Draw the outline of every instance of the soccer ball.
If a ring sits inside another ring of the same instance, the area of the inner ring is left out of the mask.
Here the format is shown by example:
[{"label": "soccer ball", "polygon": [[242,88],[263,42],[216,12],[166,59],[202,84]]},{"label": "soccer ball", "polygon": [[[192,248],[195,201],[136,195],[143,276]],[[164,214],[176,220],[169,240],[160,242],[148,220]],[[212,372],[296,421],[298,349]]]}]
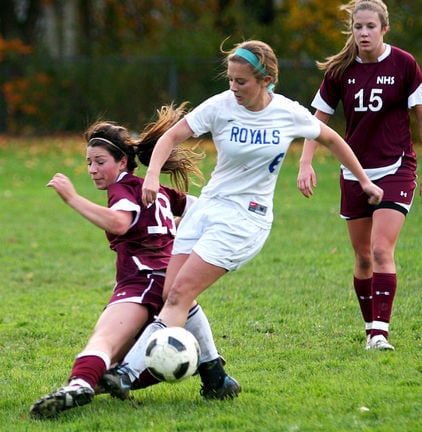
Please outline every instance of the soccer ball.
[{"label": "soccer ball", "polygon": [[193,375],[196,371],[199,365],[200,357],[200,349],[199,344],[193,334],[181,327],[168,327],[154,332],[147,341],[145,353],[145,363],[150,373],[159,380],[174,383],[185,379]]}]

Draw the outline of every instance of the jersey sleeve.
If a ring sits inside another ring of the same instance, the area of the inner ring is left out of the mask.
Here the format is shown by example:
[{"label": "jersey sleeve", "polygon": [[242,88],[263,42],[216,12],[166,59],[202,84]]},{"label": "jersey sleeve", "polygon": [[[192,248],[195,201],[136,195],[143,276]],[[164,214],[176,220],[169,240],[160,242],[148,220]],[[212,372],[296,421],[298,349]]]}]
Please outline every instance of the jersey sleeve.
[{"label": "jersey sleeve", "polygon": [[298,103],[299,102],[294,102],[293,105],[294,109],[292,111],[294,114],[294,118],[295,124],[297,128],[297,138],[305,138],[310,140],[314,140],[319,136],[321,132],[321,128],[319,120],[306,108]]},{"label": "jersey sleeve", "polygon": [[133,217],[131,227],[135,225],[139,219],[141,212],[141,207],[137,201],[136,197],[134,195],[134,189],[124,184],[118,182],[110,186],[108,190],[108,207],[113,210],[118,211],[125,211],[133,213]]},{"label": "jersey sleeve", "polygon": [[311,104],[311,106],[320,111],[327,114],[332,115],[334,114],[335,110],[335,109],[330,106],[323,98],[320,91],[319,89],[313,100]]},{"label": "jersey sleeve", "polygon": [[316,95],[311,105],[315,108],[321,111],[330,115],[334,114],[335,111],[341,98],[341,93],[339,83],[330,74],[326,74]]},{"label": "jersey sleeve", "polygon": [[116,206],[119,201],[124,200],[131,202],[135,205],[139,205],[137,198],[134,194],[134,188],[124,183],[116,182],[108,188],[108,207],[111,208],[114,206]]},{"label": "jersey sleeve", "polygon": [[422,73],[421,69],[419,65],[414,58],[414,57],[407,53],[409,58],[406,77],[409,84],[409,88],[408,109],[412,108],[417,105],[422,105]]},{"label": "jersey sleeve", "polygon": [[203,102],[196,107],[191,111],[184,116],[189,126],[194,133],[194,137],[199,137],[199,136],[212,131],[217,112],[221,107],[220,103],[225,103],[224,98],[227,92],[223,92],[223,93],[213,96]]}]

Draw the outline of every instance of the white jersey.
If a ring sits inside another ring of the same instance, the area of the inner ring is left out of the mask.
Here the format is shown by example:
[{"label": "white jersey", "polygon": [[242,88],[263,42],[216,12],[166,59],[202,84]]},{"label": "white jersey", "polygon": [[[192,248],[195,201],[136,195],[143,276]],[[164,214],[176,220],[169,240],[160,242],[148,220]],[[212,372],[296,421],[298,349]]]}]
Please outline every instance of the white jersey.
[{"label": "white jersey", "polygon": [[217,163],[208,183],[202,190],[200,198],[218,198],[229,200],[237,205],[251,218],[262,226],[270,226],[273,219],[273,197],[278,174],[291,142],[297,138],[306,138],[312,140],[320,135],[320,123],[305,107],[279,94],[272,94],[272,100],[266,108],[257,112],[250,111],[238,104],[231,89],[206,100],[186,115],[186,119],[195,136],[210,132],[217,151]]}]

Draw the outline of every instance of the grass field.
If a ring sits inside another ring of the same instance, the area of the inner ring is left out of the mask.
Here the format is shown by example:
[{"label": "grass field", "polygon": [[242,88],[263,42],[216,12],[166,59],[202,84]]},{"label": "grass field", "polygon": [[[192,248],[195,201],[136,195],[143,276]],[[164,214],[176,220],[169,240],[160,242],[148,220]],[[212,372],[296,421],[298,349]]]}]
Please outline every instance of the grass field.
[{"label": "grass field", "polygon": [[[422,431],[422,234],[422,204],[418,194],[397,246],[398,287],[391,326],[391,341],[396,347],[396,352],[368,352],[364,350],[365,338],[360,312],[352,287],[352,255],[344,223],[338,216],[338,163],[320,149],[315,166],[320,180],[316,194],[310,201],[303,198],[295,188],[299,150],[293,146],[281,172],[276,193],[274,228],[260,256],[239,271],[226,276],[201,296],[200,301],[211,322],[219,349],[228,362],[227,371],[242,383],[243,391],[238,399],[231,401],[204,401],[199,394],[200,383],[198,376],[177,385],[163,384],[133,393],[134,400],[123,402],[104,395],[98,397],[89,405],[63,413],[57,420],[35,421],[28,418],[28,407],[41,396],[65,383],[76,354],[82,350],[100,312],[110,296],[114,277],[114,254],[110,251],[104,234],[65,205],[46,183],[57,170],[70,176],[81,194],[99,203],[105,203],[106,194],[94,188],[87,174],[82,141],[68,138],[23,140],[1,138],[0,143],[0,267],[3,282],[0,286],[0,346],[1,350],[0,393],[1,431],[85,431],[145,431],[168,432],[180,431],[305,432],[413,432]],[[214,156],[210,154],[203,168],[208,173]]]}]

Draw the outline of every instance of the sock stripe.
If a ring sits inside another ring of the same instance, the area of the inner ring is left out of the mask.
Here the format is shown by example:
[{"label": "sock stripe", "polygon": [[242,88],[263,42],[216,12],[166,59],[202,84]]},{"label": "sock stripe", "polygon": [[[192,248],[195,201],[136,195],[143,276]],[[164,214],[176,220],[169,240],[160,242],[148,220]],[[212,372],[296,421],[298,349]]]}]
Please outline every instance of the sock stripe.
[{"label": "sock stripe", "polygon": [[389,331],[389,323],[388,323],[381,321],[373,321],[372,326],[372,330],[379,330],[387,332]]},{"label": "sock stripe", "polygon": [[201,307],[199,304],[197,304],[194,306],[189,310],[187,319],[189,319],[193,317],[195,315],[200,311]]},{"label": "sock stripe", "polygon": [[167,325],[161,320],[159,316],[154,316],[154,319],[153,324],[157,325],[159,327],[165,329],[163,328],[167,328]]}]

